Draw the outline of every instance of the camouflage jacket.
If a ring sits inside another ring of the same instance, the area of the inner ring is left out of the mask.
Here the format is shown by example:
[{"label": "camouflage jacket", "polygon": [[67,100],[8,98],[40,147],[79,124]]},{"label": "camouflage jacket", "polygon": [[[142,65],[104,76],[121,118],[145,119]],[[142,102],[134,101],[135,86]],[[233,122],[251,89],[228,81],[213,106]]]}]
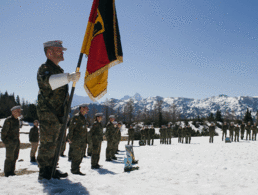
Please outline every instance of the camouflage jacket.
[{"label": "camouflage jacket", "polygon": [[235,127],[234,130],[236,134],[239,134],[240,128],[239,127]]},{"label": "camouflage jacket", "polygon": [[230,125],[229,127],[229,131],[232,132],[234,131],[235,126]]},{"label": "camouflage jacket", "polygon": [[145,130],[145,135],[148,137],[150,134],[150,130],[151,129],[147,128]]},{"label": "camouflage jacket", "polygon": [[246,125],[246,128],[247,132],[250,132],[251,128],[251,125]]},{"label": "camouflage jacket", "polygon": [[29,141],[32,142],[38,142],[39,140],[39,134],[38,127],[35,126],[31,128],[29,134]]},{"label": "camouflage jacket", "polygon": [[119,140],[120,142],[121,138],[121,132],[119,128],[117,127],[115,127],[115,140],[118,141]]},{"label": "camouflage jacket", "polygon": [[255,134],[257,131],[257,126],[252,126],[252,129]]},{"label": "camouflage jacket", "polygon": [[222,127],[222,131],[225,132],[227,131],[228,127],[228,125],[223,125]]},{"label": "camouflage jacket", "polygon": [[131,127],[128,131],[128,135],[130,136],[134,136],[134,131],[136,131],[132,128]]},{"label": "camouflage jacket", "polygon": [[90,132],[92,143],[95,143],[103,141],[103,129],[102,124],[97,121],[95,121],[90,131]]},{"label": "camouflage jacket", "polygon": [[80,111],[79,113],[75,114],[72,118],[70,122],[69,131],[69,140],[73,143],[78,142],[83,143],[87,143],[87,129],[86,120],[84,116],[83,116]]},{"label": "camouflage jacket", "polygon": [[39,88],[38,101],[37,110],[41,112],[41,111],[46,112],[53,112],[49,108],[48,103],[55,111],[55,113],[53,113],[59,117],[63,117],[64,115],[65,110],[66,110],[69,97],[68,90],[68,85],[65,85],[58,88],[54,90],[52,90],[50,85],[49,83],[49,79],[51,75],[63,73],[63,69],[59,66],[54,64],[51,60],[48,59],[45,64],[42,64],[39,68],[37,74],[37,79]]},{"label": "camouflage jacket", "polygon": [[209,126],[209,132],[211,133],[215,133],[215,126]]},{"label": "camouflage jacket", "polygon": [[168,137],[171,137],[172,135],[172,128],[170,127],[167,128],[167,133]]},{"label": "camouflage jacket", "polygon": [[178,136],[180,137],[182,134],[182,128],[178,128]]},{"label": "camouflage jacket", "polygon": [[114,139],[116,131],[116,129],[113,123],[112,122],[108,122],[106,127],[106,131],[105,135],[108,142],[110,142]]},{"label": "camouflage jacket", "polygon": [[187,127],[187,135],[190,135],[191,137],[192,129],[191,127]]},{"label": "camouflage jacket", "polygon": [[14,118],[13,116],[9,116],[5,121],[3,125],[3,127],[1,133],[1,138],[4,144],[10,144],[19,142],[19,120]]},{"label": "camouflage jacket", "polygon": [[150,134],[152,137],[155,133],[155,130],[156,129],[152,128],[150,130]]}]

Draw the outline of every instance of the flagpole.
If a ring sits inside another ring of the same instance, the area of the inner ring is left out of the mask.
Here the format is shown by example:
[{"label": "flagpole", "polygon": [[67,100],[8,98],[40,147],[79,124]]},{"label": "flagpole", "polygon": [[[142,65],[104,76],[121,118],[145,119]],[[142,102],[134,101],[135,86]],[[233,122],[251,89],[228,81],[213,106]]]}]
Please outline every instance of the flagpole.
[{"label": "flagpole", "polygon": [[[67,127],[67,122],[68,116],[70,112],[71,105],[74,93],[76,84],[76,82],[73,82],[73,83],[70,96],[69,95],[69,99],[67,109],[65,113],[64,123],[61,128],[60,133],[60,139],[58,143],[57,141],[57,147],[55,152],[54,163],[52,170],[51,177],[52,178],[55,174],[56,170],[57,162],[59,158],[59,154],[61,149],[62,143],[64,137],[65,131]],[[83,53],[80,53],[78,63],[76,68],[76,72],[79,72],[83,56]]]}]

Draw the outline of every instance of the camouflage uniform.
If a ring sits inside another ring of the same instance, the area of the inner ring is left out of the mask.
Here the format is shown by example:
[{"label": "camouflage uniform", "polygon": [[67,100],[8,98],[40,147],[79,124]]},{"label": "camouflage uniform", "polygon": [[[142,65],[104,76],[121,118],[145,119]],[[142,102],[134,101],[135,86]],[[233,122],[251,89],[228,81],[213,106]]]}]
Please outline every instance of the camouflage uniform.
[{"label": "camouflage uniform", "polygon": [[153,128],[150,129],[150,133],[151,145],[155,144],[154,143],[154,141],[155,129]]},{"label": "camouflage uniform", "polygon": [[87,140],[88,144],[87,155],[90,156],[92,155],[92,141],[90,131],[89,131],[87,135]]},{"label": "camouflage uniform", "polygon": [[106,132],[105,134],[107,141],[106,156],[106,160],[109,161],[113,158],[115,157],[115,153],[114,153],[116,149],[116,141],[115,139],[116,129],[113,123],[109,121],[107,124],[106,128]]},{"label": "camouflage uniform", "polygon": [[248,136],[249,136],[249,140],[251,140],[251,125],[249,122],[248,125],[246,127],[246,132],[247,130],[246,135],[246,140],[248,140]]},{"label": "camouflage uniform", "polygon": [[37,126],[33,126],[30,130],[29,135],[29,140],[31,143],[31,150],[30,154],[31,160],[32,162],[36,162],[35,158],[35,154],[37,150],[38,146],[39,138],[39,132],[38,132],[39,130]]},{"label": "camouflage uniform", "polygon": [[182,143],[184,143],[184,139],[185,139],[185,143],[187,143],[187,129],[186,128],[188,127],[183,127],[182,132]]},{"label": "camouflage uniform", "polygon": [[97,121],[95,121],[90,131],[92,144],[92,150],[91,161],[91,165],[92,167],[97,166],[99,161],[101,149],[101,144],[103,140],[103,129],[102,124]]},{"label": "camouflage uniform", "polygon": [[145,131],[145,129],[143,127],[140,132],[141,134],[141,140],[145,141],[144,142],[144,144],[146,144]]},{"label": "camouflage uniform", "polygon": [[164,134],[163,133],[164,139],[163,137],[164,141],[163,143],[168,144],[167,136],[168,137],[167,131],[167,127],[165,125],[164,128],[163,132]]},{"label": "camouflage uniform", "polygon": [[182,129],[181,125],[178,129],[178,143],[181,143],[182,141]]},{"label": "camouflage uniform", "polygon": [[254,141],[255,140],[256,142],[257,128],[256,124],[255,122],[252,128],[252,140]]},{"label": "camouflage uniform", "polygon": [[223,124],[222,129],[222,141],[224,140],[224,136],[226,139],[228,126],[227,124]]},{"label": "camouflage uniform", "polygon": [[215,132],[215,126],[209,126],[209,132],[210,138],[209,139],[209,143],[213,143],[213,139]]},{"label": "camouflage uniform", "polygon": [[128,144],[129,146],[131,140],[132,144],[133,146],[134,136],[134,128],[129,128],[128,133],[129,137],[128,138]]},{"label": "camouflage uniform", "polygon": [[[115,133],[116,131],[115,136],[115,147],[114,154],[118,152],[119,151],[118,148],[121,138],[121,132],[119,127],[114,128],[116,129]],[[146,143],[146,140],[145,141]]]},{"label": "camouflage uniform", "polygon": [[39,89],[37,112],[39,118],[40,128],[40,145],[37,158],[38,164],[41,169],[49,170],[53,168],[54,162],[54,158],[57,145],[59,137],[61,125],[61,118],[65,116],[65,111],[67,108],[67,101],[69,97],[68,90],[68,85],[61,86],[53,91],[49,83],[49,79],[51,75],[63,73],[63,69],[59,66],[53,63],[51,60],[47,59],[46,63],[40,66],[37,74],[37,78]]},{"label": "camouflage uniform", "polygon": [[245,131],[245,124],[242,123],[240,127],[241,131],[241,140],[243,140]]},{"label": "camouflage uniform", "polygon": [[235,141],[239,142],[239,134],[240,130],[239,126],[237,126],[234,128],[235,136],[235,140],[233,141],[237,142]]},{"label": "camouflage uniform", "polygon": [[79,173],[80,171],[79,165],[81,164],[84,155],[85,149],[85,147],[87,143],[87,131],[86,120],[84,116],[79,112],[72,117],[71,122],[69,128],[69,139],[71,142],[71,146],[70,144],[71,150],[71,162],[72,160],[71,167],[71,172],[74,173]]},{"label": "camouflage uniform", "polygon": [[150,129],[147,127],[145,130],[147,142],[148,145],[150,145]]},{"label": "camouflage uniform", "polygon": [[61,156],[65,156],[64,153],[64,152],[66,148],[67,135],[66,134],[67,130],[66,128],[64,135],[61,145],[61,147],[60,152]]},{"label": "camouflage uniform", "polygon": [[235,126],[231,124],[229,127],[230,135],[230,140],[233,141],[234,131]]},{"label": "camouflage uniform", "polygon": [[190,145],[191,139],[192,127],[191,129],[190,125],[188,128],[187,126],[187,134],[188,142]]},{"label": "camouflage uniform", "polygon": [[14,175],[16,160],[18,159],[20,143],[19,136],[19,120],[14,118],[15,117],[11,116],[7,118],[6,119],[3,125],[3,127],[1,133],[1,138],[6,148],[6,157],[4,166],[4,170],[5,176]]}]

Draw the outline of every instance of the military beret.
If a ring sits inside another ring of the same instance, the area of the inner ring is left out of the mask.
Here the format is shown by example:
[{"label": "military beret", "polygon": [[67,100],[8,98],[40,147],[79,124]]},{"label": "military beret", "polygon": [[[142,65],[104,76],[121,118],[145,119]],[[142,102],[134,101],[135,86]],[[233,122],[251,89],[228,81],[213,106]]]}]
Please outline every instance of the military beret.
[{"label": "military beret", "polygon": [[53,40],[55,41],[50,41],[43,43],[44,47],[44,48],[49,47],[59,47],[62,48],[65,52],[67,49],[68,48],[64,48],[62,45],[63,42],[59,40]]},{"label": "military beret", "polygon": [[103,113],[96,113],[95,115],[96,117],[103,116]]},{"label": "military beret", "polygon": [[109,118],[115,118],[115,115],[110,115]]},{"label": "military beret", "polygon": [[13,111],[17,109],[21,109],[22,111],[21,106],[15,106],[11,108],[11,111]]}]

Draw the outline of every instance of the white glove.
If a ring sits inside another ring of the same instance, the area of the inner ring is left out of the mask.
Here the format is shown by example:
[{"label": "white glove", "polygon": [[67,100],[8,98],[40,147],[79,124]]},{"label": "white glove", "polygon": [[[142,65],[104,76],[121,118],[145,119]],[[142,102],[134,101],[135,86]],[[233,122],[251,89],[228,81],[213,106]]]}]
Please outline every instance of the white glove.
[{"label": "white glove", "polygon": [[68,74],[68,76],[67,77],[69,82],[72,82],[70,81],[74,82],[78,82],[78,81],[80,77],[80,72],[75,72]]}]

